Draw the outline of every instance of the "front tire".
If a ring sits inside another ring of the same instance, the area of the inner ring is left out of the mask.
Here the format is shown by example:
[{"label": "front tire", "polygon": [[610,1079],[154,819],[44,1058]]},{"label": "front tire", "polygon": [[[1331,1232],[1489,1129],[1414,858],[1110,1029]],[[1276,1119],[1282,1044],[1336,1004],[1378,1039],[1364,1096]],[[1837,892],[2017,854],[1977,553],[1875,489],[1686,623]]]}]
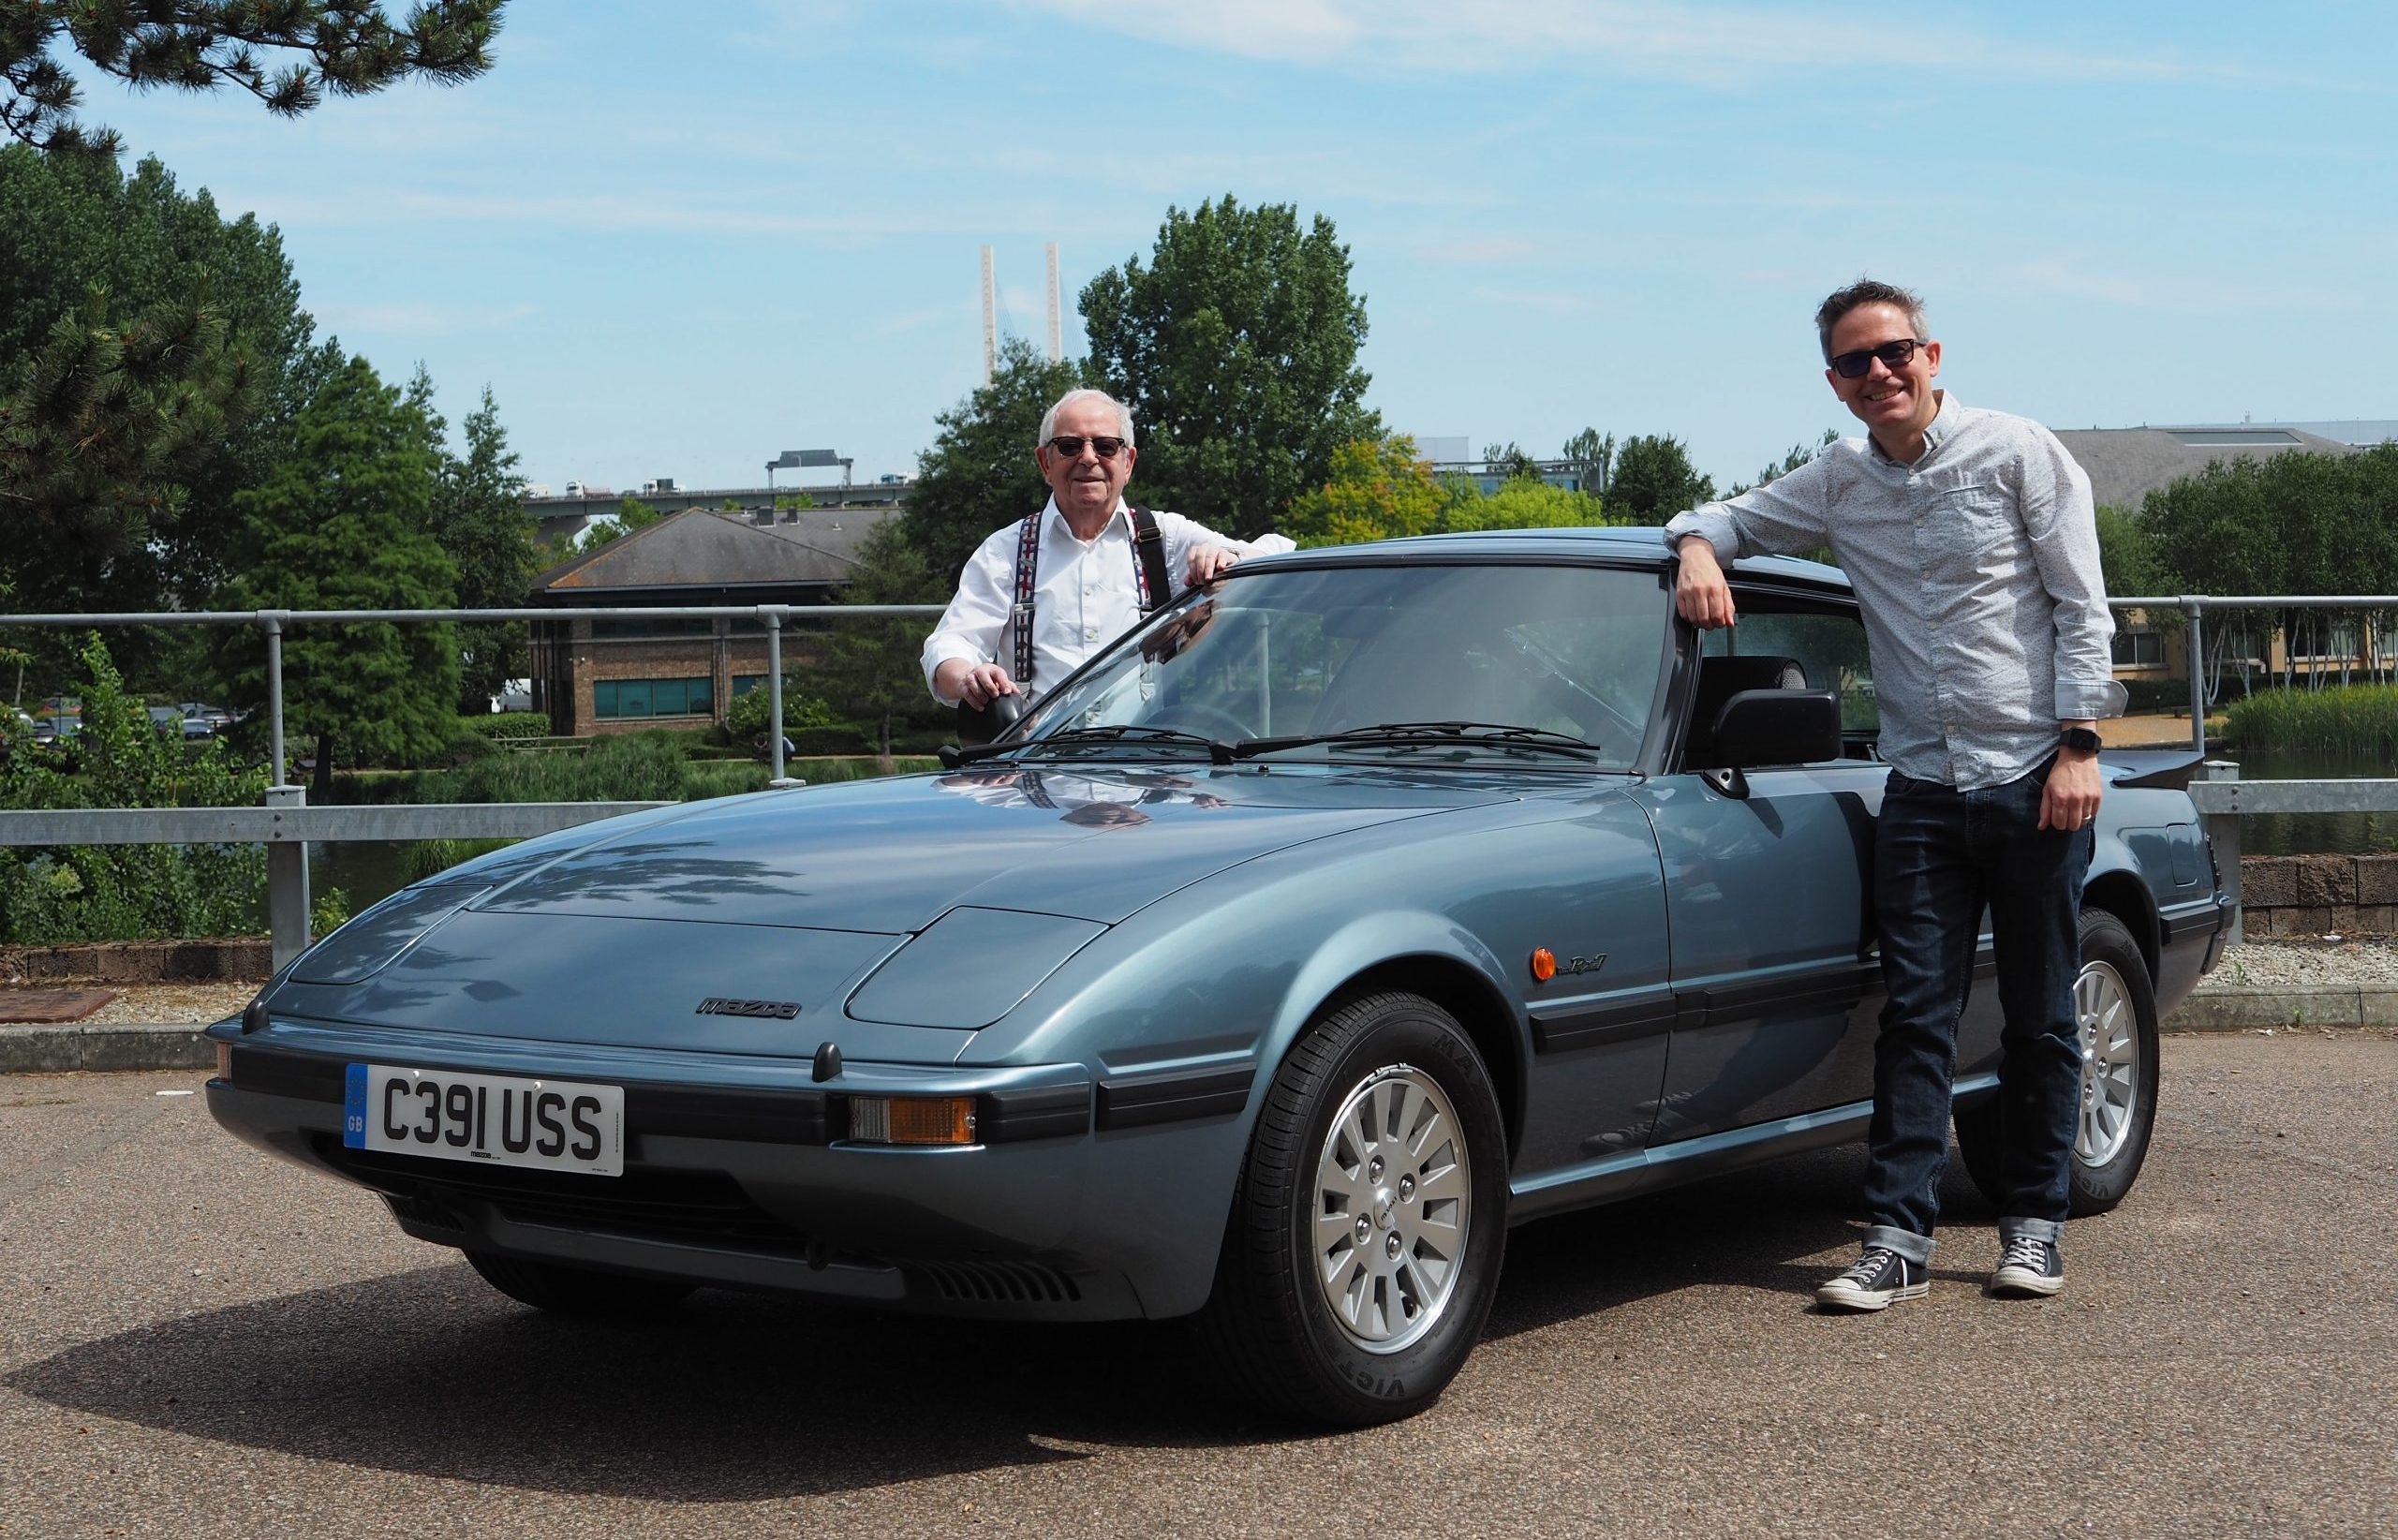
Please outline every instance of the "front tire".
[{"label": "front tire", "polygon": [[[2080,916],[2082,966],[2073,987],[2083,1069],[2078,1097],[2068,1211],[2075,1219],[2110,1210],[2128,1194],[2141,1169],[2153,1131],[2159,1080],[2158,1026],[2152,983],[2139,947],[2124,923],[2111,913],[2091,909]],[[1987,1199],[2002,1206],[2006,1196],[1998,1104],[1994,1096],[1954,1115],[1959,1146],[1968,1174]]]},{"label": "front tire", "polygon": [[1365,996],[1331,1009],[1295,1045],[1271,1083],[1241,1172],[1213,1295],[1198,1324],[1210,1353],[1244,1390],[1302,1416],[1354,1427],[1397,1420],[1430,1406],[1462,1366],[1488,1321],[1503,1255],[1507,1190],[1504,1127],[1487,1067],[1453,1016],[1424,997],[1396,992]]},{"label": "front tire", "polygon": [[692,1286],[468,1250],[465,1254],[470,1266],[494,1288],[520,1302],[550,1313],[569,1316],[596,1317],[641,1314],[667,1308],[692,1292]]}]

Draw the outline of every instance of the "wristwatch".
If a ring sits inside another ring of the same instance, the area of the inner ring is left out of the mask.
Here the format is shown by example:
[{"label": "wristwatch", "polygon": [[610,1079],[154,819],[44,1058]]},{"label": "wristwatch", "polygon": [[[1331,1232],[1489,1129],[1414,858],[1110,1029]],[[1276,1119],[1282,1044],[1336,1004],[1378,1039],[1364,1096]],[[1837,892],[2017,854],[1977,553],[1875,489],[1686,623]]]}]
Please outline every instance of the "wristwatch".
[{"label": "wristwatch", "polygon": [[2088,753],[2095,753],[2102,746],[2101,736],[2095,731],[2087,728],[2075,727],[2061,730],[2060,744],[2063,748]]}]

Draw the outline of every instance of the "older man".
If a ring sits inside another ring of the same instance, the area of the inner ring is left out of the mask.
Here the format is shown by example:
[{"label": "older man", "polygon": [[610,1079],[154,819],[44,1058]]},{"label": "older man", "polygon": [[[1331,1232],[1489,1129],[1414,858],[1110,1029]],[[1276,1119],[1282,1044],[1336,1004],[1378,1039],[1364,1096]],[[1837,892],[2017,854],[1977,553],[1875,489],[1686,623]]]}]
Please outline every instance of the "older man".
[{"label": "older man", "polygon": [[1828,1309],[1872,1311],[1925,1294],[1949,1126],[1956,1029],[1973,974],[1979,914],[1991,911],[2005,1025],[2000,1105],[2006,1188],[1992,1294],[2038,1296],[2059,1292],[2080,1068],[2074,985],[2079,970],[2078,904],[2102,792],[2095,719],[2121,712],[2089,481],[2050,431],[2025,419],[1968,407],[1932,385],[1943,359],[1916,295],[1869,279],[1830,295],[1816,313],[1828,382],[1869,435],[1831,446],[1806,466],[1743,495],[1680,514],[1666,526],[1680,555],[1676,605],[1698,627],[1731,626],[1737,615],[1721,565],[1743,555],[1829,545],[1860,596],[1881,712],[1880,753],[1892,766],[1875,834],[1873,888],[1887,998],[1877,1041],[1862,1258],[1815,1292]]},{"label": "older man", "polygon": [[[1207,583],[1248,555],[1292,549],[1291,540],[1271,534],[1251,542],[1235,541],[1177,513],[1135,511],[1122,496],[1137,458],[1131,411],[1103,392],[1078,389],[1066,393],[1044,414],[1034,454],[1053,496],[1041,511],[991,534],[968,561],[953,600],[923,649],[922,663],[930,690],[942,703],[984,708],[995,696],[1050,689],[1101,647],[1174,596],[1159,589]],[[1145,563],[1137,538],[1144,521],[1156,532],[1157,560]]]}]

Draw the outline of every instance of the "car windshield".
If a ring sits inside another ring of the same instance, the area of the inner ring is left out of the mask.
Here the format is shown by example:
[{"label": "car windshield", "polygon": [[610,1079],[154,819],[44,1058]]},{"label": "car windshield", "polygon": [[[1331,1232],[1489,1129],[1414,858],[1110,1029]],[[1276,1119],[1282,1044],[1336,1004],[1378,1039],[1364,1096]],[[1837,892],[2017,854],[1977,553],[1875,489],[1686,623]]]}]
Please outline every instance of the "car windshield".
[{"label": "car windshield", "polygon": [[1639,752],[1669,630],[1668,597],[1655,572],[1532,564],[1407,565],[1243,572],[1183,600],[1128,634],[1072,683],[1038,703],[1023,727],[1031,753],[1203,753],[1211,742],[1262,762],[1340,757],[1582,769],[1628,769]]}]

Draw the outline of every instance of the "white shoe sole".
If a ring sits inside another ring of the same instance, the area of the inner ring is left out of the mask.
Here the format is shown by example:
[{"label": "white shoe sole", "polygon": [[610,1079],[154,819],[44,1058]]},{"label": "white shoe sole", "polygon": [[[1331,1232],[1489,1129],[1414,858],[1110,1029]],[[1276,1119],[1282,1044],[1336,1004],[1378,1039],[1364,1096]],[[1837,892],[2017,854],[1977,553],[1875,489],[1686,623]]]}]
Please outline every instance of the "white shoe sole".
[{"label": "white shoe sole", "polygon": [[1873,1312],[1887,1309],[1892,1302],[1924,1297],[1929,1292],[1929,1280],[1888,1291],[1868,1291],[1843,1285],[1844,1280],[1836,1280],[1815,1289],[1813,1297],[1818,1304],[1833,1309],[1852,1312]]},{"label": "white shoe sole", "polygon": [[2064,1286],[2063,1276],[2050,1277],[2026,1268],[2001,1268],[1993,1274],[1989,1286],[1991,1295],[2003,1297],[2042,1297],[2052,1296],[2061,1292]]}]

